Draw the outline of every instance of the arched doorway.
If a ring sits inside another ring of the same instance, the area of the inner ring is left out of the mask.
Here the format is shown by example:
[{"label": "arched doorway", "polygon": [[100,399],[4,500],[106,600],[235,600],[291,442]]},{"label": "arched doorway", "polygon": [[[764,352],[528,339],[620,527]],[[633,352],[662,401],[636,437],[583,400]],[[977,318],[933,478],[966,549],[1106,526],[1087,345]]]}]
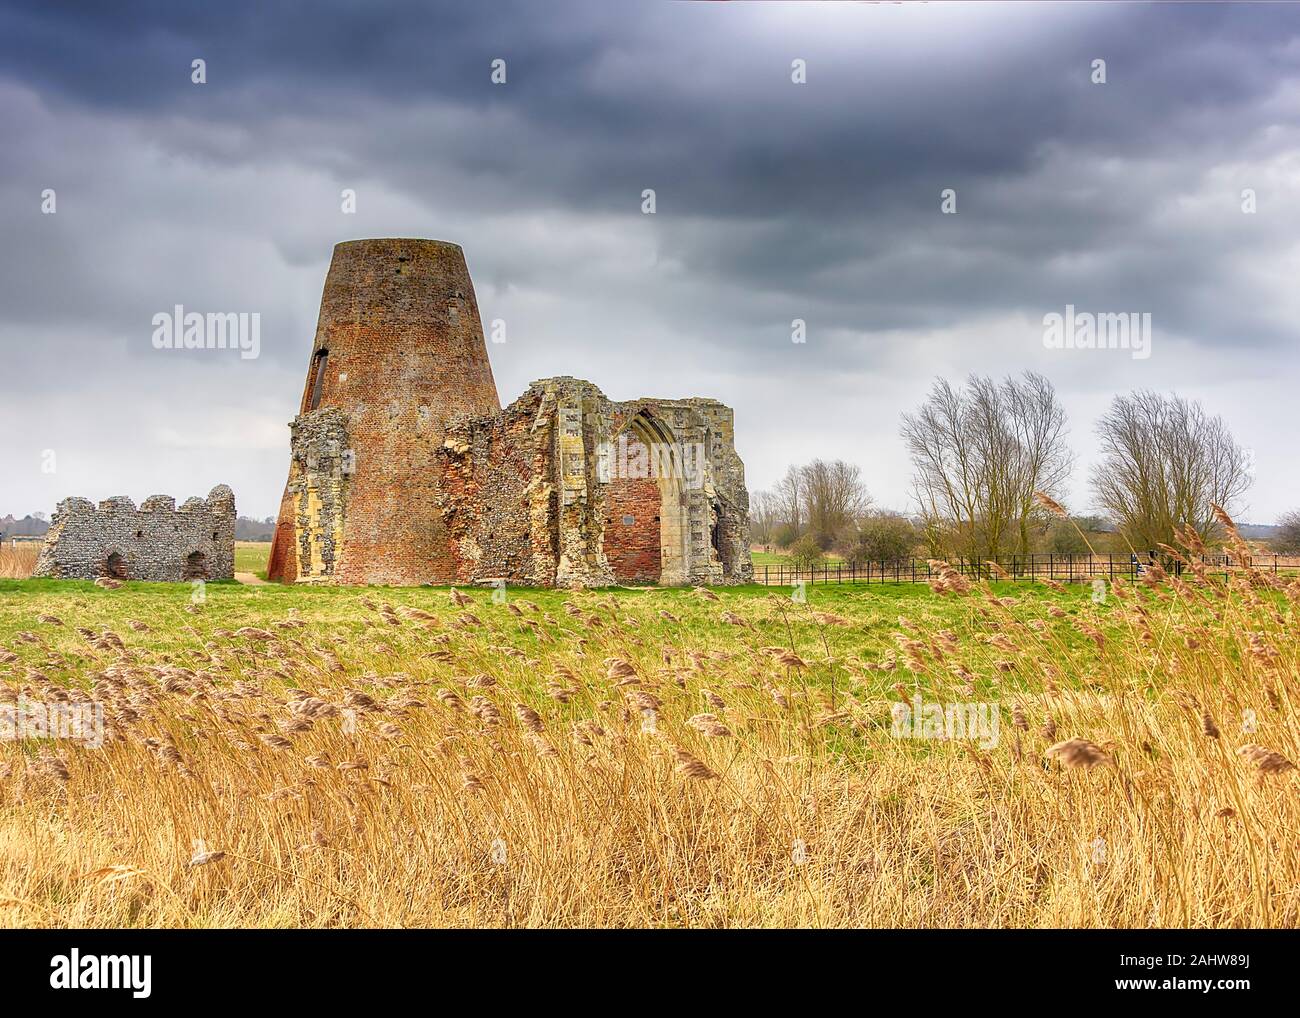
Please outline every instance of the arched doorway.
[{"label": "arched doorway", "polygon": [[685,569],[684,543],[684,510],[680,456],[670,431],[660,422],[643,412],[636,415],[615,437],[607,491],[603,551],[617,582],[637,584],[684,583]]},{"label": "arched doorway", "polygon": [[208,579],[209,577],[206,555],[201,552],[195,551],[188,555],[185,562],[183,577],[185,580]]},{"label": "arched doorway", "polygon": [[104,567],[104,575],[108,577],[119,579],[127,579],[127,564],[125,558],[119,552],[113,552],[107,556]]}]

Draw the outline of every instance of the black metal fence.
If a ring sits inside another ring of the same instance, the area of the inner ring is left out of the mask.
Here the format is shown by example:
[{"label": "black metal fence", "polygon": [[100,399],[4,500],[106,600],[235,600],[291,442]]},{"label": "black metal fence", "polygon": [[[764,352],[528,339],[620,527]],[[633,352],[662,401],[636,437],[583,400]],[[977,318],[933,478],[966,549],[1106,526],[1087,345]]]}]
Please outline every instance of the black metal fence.
[{"label": "black metal fence", "polygon": [[[966,577],[1025,581],[1090,582],[1096,578],[1109,579],[1120,577],[1130,580],[1137,579],[1152,561],[1149,557],[1125,555],[1069,555],[1034,554],[999,558],[997,562],[1005,577],[984,561],[960,558],[949,560],[949,565]],[[927,559],[910,558],[899,561],[857,564],[837,563],[799,569],[786,564],[755,566],[755,582],[762,585],[791,586],[799,582],[808,584],[863,583],[927,583],[938,574]],[[1212,571],[1239,569],[1248,564],[1259,570],[1276,573],[1300,571],[1300,556],[1258,555],[1246,560],[1230,555],[1200,556],[1200,562]],[[1167,568],[1179,572],[1176,565]]]}]

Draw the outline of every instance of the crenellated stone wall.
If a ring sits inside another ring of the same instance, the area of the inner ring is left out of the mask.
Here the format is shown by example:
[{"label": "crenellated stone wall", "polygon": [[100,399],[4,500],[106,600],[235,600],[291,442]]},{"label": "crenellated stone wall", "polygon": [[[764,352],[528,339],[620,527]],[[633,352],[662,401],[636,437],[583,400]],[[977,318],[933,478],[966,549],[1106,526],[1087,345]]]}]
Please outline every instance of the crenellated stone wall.
[{"label": "crenellated stone wall", "polygon": [[178,507],[171,496],[154,495],[138,506],[122,495],[101,501],[98,506],[85,498],[71,497],[59,502],[34,571],[33,576],[93,580],[105,575],[128,580],[172,581],[232,579],[234,574],[235,499],[231,488],[218,484],[205,499],[192,497]]}]

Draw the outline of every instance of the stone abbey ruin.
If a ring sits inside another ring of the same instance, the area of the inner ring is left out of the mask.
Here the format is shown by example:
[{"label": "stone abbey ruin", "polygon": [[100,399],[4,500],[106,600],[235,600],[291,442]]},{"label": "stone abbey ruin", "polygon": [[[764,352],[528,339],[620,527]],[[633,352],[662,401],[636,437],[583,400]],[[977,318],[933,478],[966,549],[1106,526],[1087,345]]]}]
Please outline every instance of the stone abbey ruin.
[{"label": "stone abbey ruin", "polygon": [[[299,414],[291,424],[291,460],[268,566],[268,578],[284,582],[405,585],[463,583],[582,587],[630,583],[671,585],[740,583],[752,580],[744,467],[734,450],[733,411],[711,398],[610,400],[592,383],[567,376],[536,381],[506,409],[500,406],[471,280],[459,245],[431,240],[375,239],[337,244],[327,276]],[[58,503],[34,576],[172,581],[233,578],[235,506],[231,488],[219,484],[206,499],[151,496],[138,507],[122,495],[98,503],[72,497]]]},{"label": "stone abbey ruin", "polygon": [[98,506],[85,498],[69,497],[59,503],[32,576],[92,580],[102,577],[137,580],[174,581],[233,579],[234,572],[235,499],[232,490],[224,484],[213,488],[206,499],[191,497],[178,508],[171,496],[154,495],[137,507],[129,498],[118,496],[101,501]]},{"label": "stone abbey ruin", "polygon": [[734,449],[732,409],[710,399],[610,401],[594,384],[565,376],[538,381],[504,410],[499,403],[469,271],[459,245],[431,240],[375,239],[337,244],[327,276],[299,414],[291,424],[291,460],[268,569],[269,578],[286,582],[399,585],[503,582],[542,586],[597,586],[621,583],[714,584],[745,582],[752,578],[743,466]]}]

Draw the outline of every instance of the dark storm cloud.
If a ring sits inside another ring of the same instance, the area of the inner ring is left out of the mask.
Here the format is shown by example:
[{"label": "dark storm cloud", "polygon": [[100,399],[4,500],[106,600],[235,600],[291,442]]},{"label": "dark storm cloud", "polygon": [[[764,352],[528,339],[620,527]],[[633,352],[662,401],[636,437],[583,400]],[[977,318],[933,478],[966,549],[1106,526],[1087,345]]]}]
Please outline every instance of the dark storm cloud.
[{"label": "dark storm cloud", "polygon": [[[195,448],[209,469],[241,470],[251,509],[271,511],[283,468],[282,423],[291,415],[329,246],[346,236],[387,233],[445,236],[465,243],[486,317],[507,317],[513,340],[491,354],[505,401],[532,377],[565,372],[589,376],[621,397],[648,389],[711,391],[751,422],[750,471],[765,484],[788,458],[824,453],[887,461],[891,474],[872,483],[895,503],[907,486],[895,436],[897,409],[916,401],[934,371],[1043,369],[1091,413],[1097,392],[1222,380],[1226,415],[1260,413],[1226,386],[1294,362],[1294,308],[1284,282],[1298,197],[1288,154],[1300,149],[1300,12],[1283,7],[1079,5],[995,7],[644,3],[272,3],[75,5],[8,1],[0,9],[0,233],[0,341],[22,366],[28,398],[73,394],[107,445],[113,432],[136,431],[184,385],[221,393],[155,441],[158,475],[200,476]],[[1151,311],[1172,354],[1163,364],[1041,362],[1041,316],[1068,303],[1097,310]],[[176,303],[207,309],[261,309],[265,354],[252,366],[211,357],[163,360],[147,345],[149,316]],[[780,386],[861,393],[884,373],[893,381],[868,430],[854,406],[774,422],[767,409]],[[135,408],[109,402],[87,372],[55,371],[70,362],[111,377]],[[60,482],[34,478],[17,492],[48,503]],[[59,215],[40,216],[36,198],[45,186],[59,189]],[[340,188],[358,189],[359,215],[339,216]],[[811,342],[792,350],[791,319],[807,320]],[[1259,190],[1260,215],[1240,214],[1243,187]],[[959,215],[939,215],[941,189],[957,190]],[[509,84],[490,84],[489,62],[507,60]],[[642,189],[657,191],[657,216],[639,215]],[[792,58],[808,61],[808,85],[791,85]],[[192,59],[207,61],[208,85],[189,84]],[[1295,486],[1272,489],[1270,512],[1293,500]],[[1089,82],[1092,59],[1107,60],[1108,84]],[[66,420],[58,443],[90,442]],[[86,482],[110,484],[108,466]]]},{"label": "dark storm cloud", "polygon": [[[682,4],[353,4],[93,5],[71,18],[62,4],[10,3],[0,14],[0,64],[47,99],[153,121],[164,144],[175,126],[168,119],[237,126],[250,144],[223,149],[218,135],[203,155],[240,161],[276,157],[310,131],[313,149],[345,168],[386,169],[396,181],[415,187],[420,159],[434,158],[462,171],[498,176],[520,207],[557,198],[620,209],[628,189],[650,178],[663,182],[678,213],[753,216],[779,209],[826,216],[933,207],[931,181],[956,175],[962,182],[1028,171],[1044,144],[1061,139],[1074,146],[1204,142],[1190,118],[1223,109],[1222,131],[1236,109],[1273,90],[1279,72],[1293,73],[1300,56],[1288,43],[1300,15],[1213,7],[1141,9],[1052,33],[1053,13],[1044,10],[1042,40],[1003,52],[996,31],[973,43],[985,58],[924,66],[924,50],[901,55],[874,48],[868,11],[860,10],[861,49],[808,31],[750,36],[743,8]],[[390,134],[394,114],[431,107],[474,115],[474,130],[451,135]],[[1087,63],[1104,53],[1120,86],[1108,92],[1088,86]],[[792,90],[787,69],[792,51],[810,61],[813,87]],[[485,66],[495,57],[508,58],[513,85],[505,92],[489,84]],[[188,64],[195,56],[209,61],[211,82],[202,90],[187,87]],[[900,179],[917,182],[912,195],[885,188]],[[1256,125],[1238,120],[1234,135]]]}]

